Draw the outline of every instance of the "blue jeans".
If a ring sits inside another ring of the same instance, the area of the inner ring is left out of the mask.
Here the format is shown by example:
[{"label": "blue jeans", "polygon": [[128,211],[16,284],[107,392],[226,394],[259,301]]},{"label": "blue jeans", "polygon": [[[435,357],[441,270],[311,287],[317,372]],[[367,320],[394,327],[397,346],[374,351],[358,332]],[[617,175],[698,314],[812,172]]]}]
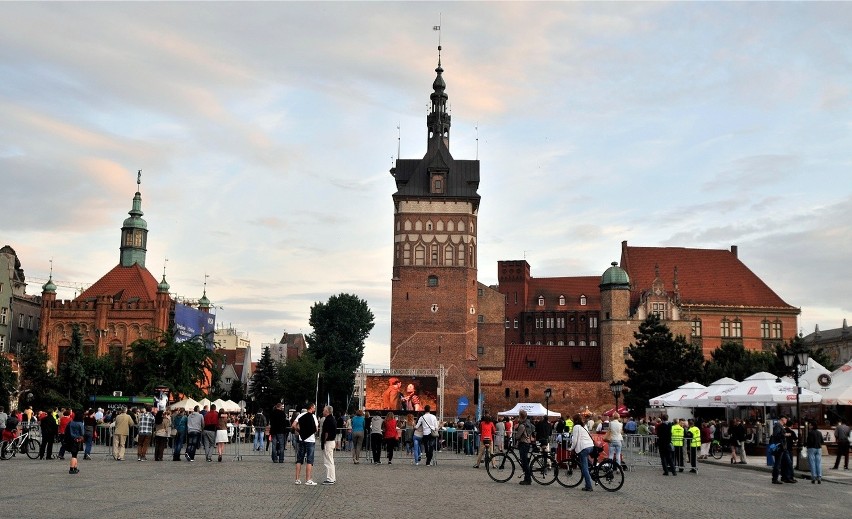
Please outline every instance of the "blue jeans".
[{"label": "blue jeans", "polygon": [[202,432],[200,431],[189,431],[187,435],[188,436],[186,454],[189,459],[194,459],[200,440]]},{"label": "blue jeans", "polygon": [[272,457],[273,461],[277,461],[280,463],[284,463],[284,456],[286,441],[284,433],[277,433],[273,435],[271,440],[272,444]]},{"label": "blue jeans", "polygon": [[813,480],[822,478],[822,471],[821,467],[822,459],[822,452],[821,448],[807,448],[807,453],[811,476]]},{"label": "blue jeans", "polygon": [[264,450],[264,428],[257,428],[255,431],[255,435],[254,442],[253,446],[255,450]]},{"label": "blue jeans", "polygon": [[89,434],[88,434],[84,436],[85,439],[84,456],[89,456],[91,452],[92,448],[93,440],[93,435]]},{"label": "blue jeans", "polygon": [[584,449],[577,454],[579,457],[579,463],[581,470],[585,483],[585,488],[592,489],[592,482],[589,470],[589,456],[593,448],[594,447],[589,447]]},{"label": "blue jeans", "polygon": [[415,435],[413,438],[413,443],[414,459],[416,463],[419,463],[421,456],[421,444],[422,438]]},{"label": "blue jeans", "polygon": [[611,441],[609,447],[609,457],[618,464],[621,465],[622,441]]},{"label": "blue jeans", "polygon": [[174,437],[173,442],[173,459],[178,460],[182,449],[184,444],[186,440],[187,431],[178,431]]},{"label": "blue jeans", "polygon": [[315,442],[299,441],[296,462],[298,464],[303,464],[313,465],[314,460]]}]

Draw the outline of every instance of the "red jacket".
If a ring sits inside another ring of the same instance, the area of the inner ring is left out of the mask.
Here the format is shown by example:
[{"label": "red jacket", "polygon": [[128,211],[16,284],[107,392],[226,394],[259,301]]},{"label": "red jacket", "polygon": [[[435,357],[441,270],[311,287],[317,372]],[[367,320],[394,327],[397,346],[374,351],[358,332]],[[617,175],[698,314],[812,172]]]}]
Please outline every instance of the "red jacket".
[{"label": "red jacket", "polygon": [[399,439],[399,433],[397,429],[397,420],[394,418],[390,419],[385,419],[383,424],[384,434],[384,439]]}]

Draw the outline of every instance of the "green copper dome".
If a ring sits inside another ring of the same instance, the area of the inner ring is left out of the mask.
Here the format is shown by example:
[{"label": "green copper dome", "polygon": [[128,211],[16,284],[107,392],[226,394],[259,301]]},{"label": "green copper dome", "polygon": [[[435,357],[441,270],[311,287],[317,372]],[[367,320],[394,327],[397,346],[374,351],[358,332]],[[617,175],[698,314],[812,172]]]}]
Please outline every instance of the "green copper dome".
[{"label": "green copper dome", "polygon": [[52,279],[52,275],[48,281],[44,284],[42,288],[44,293],[55,293],[57,288],[57,286],[53,283]]},{"label": "green copper dome", "polygon": [[144,213],[141,209],[141,194],[137,191],[134,196],[132,208],[128,213],[130,215],[123,223],[123,228],[134,228],[147,229],[147,222],[142,217]]},{"label": "green copper dome", "polygon": [[210,300],[207,298],[206,293],[206,289],[199,301],[198,300],[199,308],[208,308],[212,305],[211,304]]},{"label": "green copper dome", "polygon": [[619,267],[617,262],[612,262],[610,267],[602,274],[600,286],[602,288],[629,288],[630,282],[628,274],[623,269]]},{"label": "green copper dome", "polygon": [[170,290],[170,286],[167,282],[164,273],[162,280],[158,285],[158,292],[166,292],[166,293]]}]

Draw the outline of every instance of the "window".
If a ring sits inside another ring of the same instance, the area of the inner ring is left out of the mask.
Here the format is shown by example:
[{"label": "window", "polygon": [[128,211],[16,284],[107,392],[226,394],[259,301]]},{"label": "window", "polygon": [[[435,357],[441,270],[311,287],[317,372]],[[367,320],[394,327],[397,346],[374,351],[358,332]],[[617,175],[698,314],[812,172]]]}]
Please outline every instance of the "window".
[{"label": "window", "polygon": [[546,328],[550,329],[554,328],[554,324],[555,320],[553,317],[550,317],[546,318]]},{"label": "window", "polygon": [[514,304],[517,305],[518,303],[518,297],[517,292],[514,292]]},{"label": "window", "polygon": [[479,288],[478,291],[478,296],[480,296],[480,297],[484,295],[484,292],[482,288]]},{"label": "window", "polygon": [[666,319],[666,303],[658,303],[654,302],[656,303],[652,303],[652,314],[656,315],[659,319]]},{"label": "window", "polygon": [[579,340],[579,346],[583,347],[586,346],[586,342],[585,340],[581,340],[580,342]]},{"label": "window", "polygon": [[403,264],[405,265],[409,265],[411,261],[411,258],[410,245],[406,243],[404,246],[403,251]]},{"label": "window", "polygon": [[702,329],[701,331],[702,324],[701,320],[696,318],[691,323],[691,333],[692,337],[702,337]]},{"label": "window", "polygon": [[597,342],[593,340],[589,342],[589,346],[594,347],[598,346],[597,345]]},{"label": "window", "polygon": [[506,387],[504,393],[506,398],[509,398],[510,396],[510,388]]},{"label": "window", "polygon": [[557,340],[557,345],[560,346],[564,346],[564,342],[563,340],[559,340],[558,342]]},{"label": "window", "polygon": [[415,265],[421,265],[421,266],[425,264],[425,248],[419,244],[415,249]]},{"label": "window", "polygon": [[454,262],[454,249],[451,245],[447,245],[444,250],[445,256],[445,265],[449,266],[453,266]]},{"label": "window", "polygon": [[559,306],[565,306],[566,302],[565,296],[564,295],[560,295],[559,298]]},{"label": "window", "polygon": [[554,344],[552,340],[548,340],[547,343],[548,346],[553,346]]},{"label": "window", "polygon": [[27,326],[28,330],[33,330],[33,325],[34,317],[31,315],[27,317]]},{"label": "window", "polygon": [[23,314],[19,314],[18,325],[19,328],[23,328],[24,326],[24,321],[25,317]]},{"label": "window", "polygon": [[438,277],[434,275],[430,275],[427,279],[427,286],[432,287],[437,287],[438,285]]},{"label": "window", "polygon": [[0,325],[6,325],[7,323],[7,308],[3,307],[4,308],[0,308]]},{"label": "window", "polygon": [[587,305],[587,299],[585,295],[581,295],[580,298],[580,305],[583,306]]},{"label": "window", "polygon": [[742,320],[737,319],[731,322],[731,336],[737,338],[742,338]]},{"label": "window", "polygon": [[[524,396],[527,397],[529,396],[529,388],[525,388],[524,391]],[[534,365],[534,362],[533,363]]]},{"label": "window", "polygon": [[776,321],[772,323],[772,338],[775,339],[781,339],[783,335],[782,332],[782,325],[781,321]]},{"label": "window", "polygon": [[142,247],[143,236],[141,231],[136,231],[134,234],[134,247]]},{"label": "window", "polygon": [[442,193],[443,191],[443,186],[442,179],[435,179],[434,181],[433,188],[433,192],[436,193]]},{"label": "window", "polygon": [[538,306],[544,306],[545,302],[545,300],[543,296],[539,296],[538,299]]},{"label": "window", "polygon": [[509,329],[510,327],[510,322],[507,318],[505,321],[505,329]]},{"label": "window", "polygon": [[0,352],[5,352],[6,345],[5,343],[6,339],[5,335],[0,335]]},{"label": "window", "polygon": [[518,319],[514,319],[513,322],[513,327],[514,329],[518,329]]},{"label": "window", "polygon": [[436,244],[432,244],[431,247],[431,265],[438,265],[438,245]]},{"label": "window", "polygon": [[483,346],[479,346],[478,345],[477,350],[478,355],[484,355],[485,351],[484,347]]},{"label": "window", "polygon": [[225,383],[229,385],[232,384],[232,378],[230,377],[226,377],[225,379]]},{"label": "window", "polygon": [[535,320],[535,328],[538,329],[542,329],[544,324],[544,319],[540,317],[537,317]]},{"label": "window", "polygon": [[568,345],[569,346],[576,346],[575,341],[571,340],[569,340]]},{"label": "window", "polygon": [[598,318],[596,317],[590,317],[589,320],[589,327],[592,328],[597,328],[598,326]]},{"label": "window", "polygon": [[731,326],[730,328],[731,323],[725,317],[720,323],[720,336],[726,338],[731,336]]},{"label": "window", "polygon": [[480,314],[479,316],[478,314],[477,321],[479,323],[484,323],[484,316]]},{"label": "window", "polygon": [[769,321],[765,320],[764,319],[761,323],[761,338],[764,339],[769,339],[770,337],[770,325]]},{"label": "window", "polygon": [[556,326],[557,328],[564,329],[565,327],[565,318],[563,317],[560,317],[556,318]]}]

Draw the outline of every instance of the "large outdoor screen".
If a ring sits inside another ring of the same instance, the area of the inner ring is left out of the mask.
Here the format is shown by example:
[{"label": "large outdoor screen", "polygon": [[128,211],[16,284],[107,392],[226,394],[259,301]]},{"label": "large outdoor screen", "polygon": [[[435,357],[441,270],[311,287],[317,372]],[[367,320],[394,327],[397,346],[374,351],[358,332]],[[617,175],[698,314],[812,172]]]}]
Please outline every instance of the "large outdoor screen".
[{"label": "large outdoor screen", "polygon": [[178,303],[175,304],[175,341],[180,342],[188,340],[196,336],[203,336],[208,349],[214,349],[213,334],[215,327],[215,315]]},{"label": "large outdoor screen", "polygon": [[428,404],[433,412],[438,409],[438,379],[434,376],[366,375],[365,407],[369,410],[378,410],[400,412],[416,412],[421,411]]}]

